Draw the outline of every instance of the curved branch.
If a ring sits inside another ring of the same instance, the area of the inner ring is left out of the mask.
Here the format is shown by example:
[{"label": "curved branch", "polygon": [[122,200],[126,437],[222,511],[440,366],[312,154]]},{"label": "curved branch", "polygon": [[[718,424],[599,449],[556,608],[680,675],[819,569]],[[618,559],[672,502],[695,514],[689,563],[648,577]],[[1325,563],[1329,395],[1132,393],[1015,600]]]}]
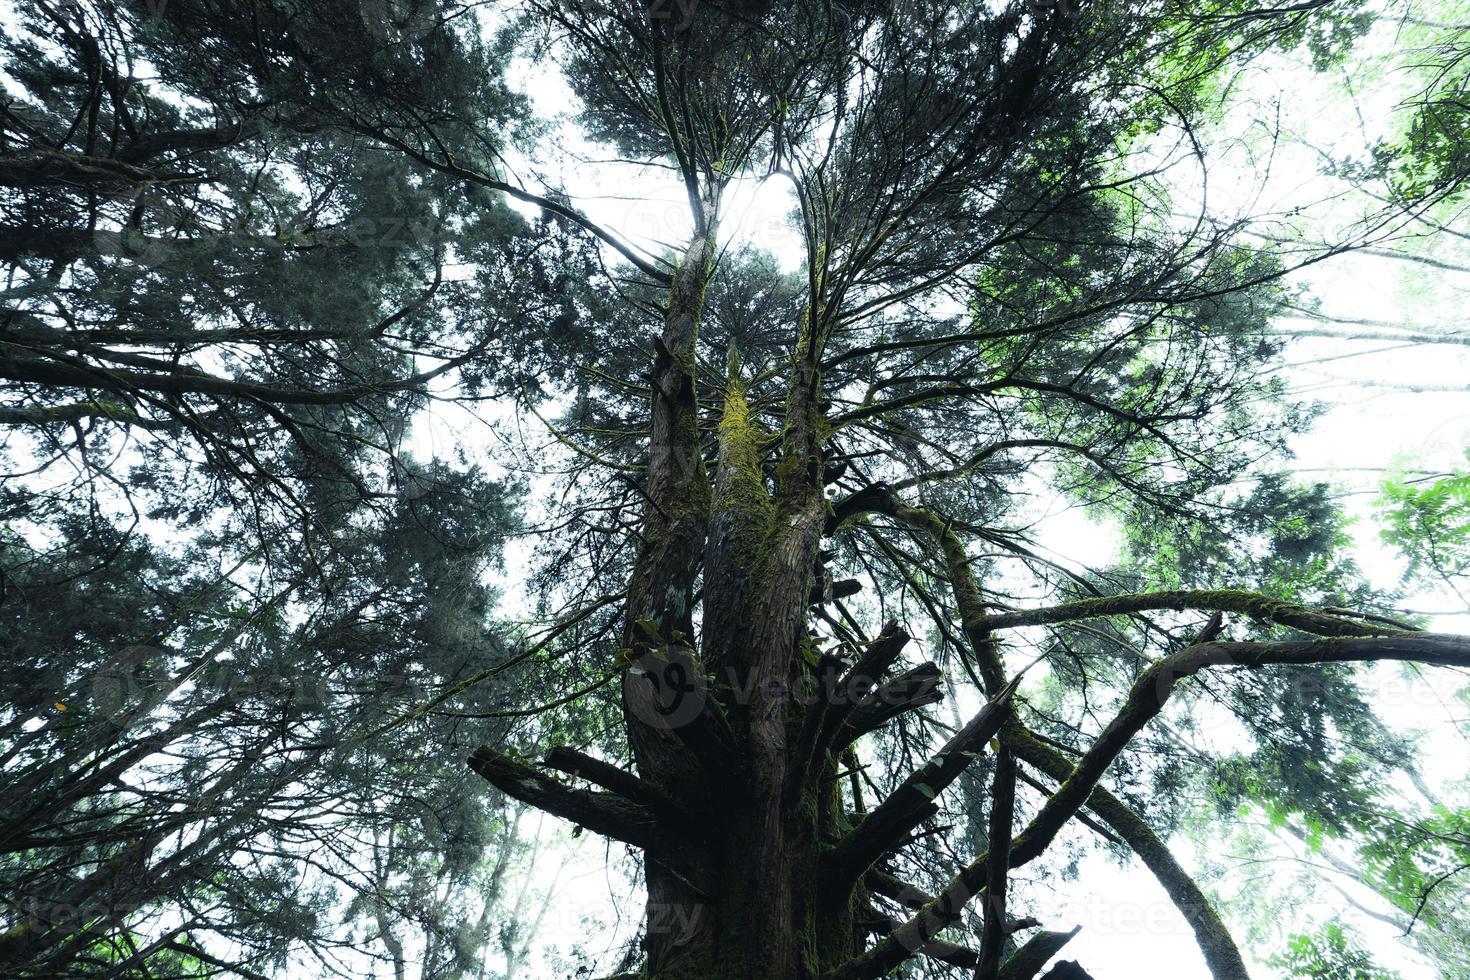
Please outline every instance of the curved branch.
[{"label": "curved branch", "polygon": [[1177,590],[1101,597],[1030,610],[1020,610],[988,614],[986,622],[991,631],[1028,626],[1053,624],[1154,610],[1238,612],[1260,622],[1280,624],[1314,635],[1330,637],[1366,637],[1390,635],[1419,635],[1411,631],[1362,624],[1322,613],[1261,594],[1242,590]]},{"label": "curved branch", "polygon": [[[1363,638],[1333,638],[1294,642],[1211,642],[1194,645],[1147,668],[1134,685],[1122,710],[1083,756],[1055,794],[1044,805],[1012,847],[1009,865],[1016,868],[1038,857],[1055,838],[1060,829],[1090,797],[1099,778],[1135,734],[1159,712],[1180,681],[1207,666],[1238,666],[1253,668],[1270,665],[1406,660],[1442,666],[1470,667],[1470,637],[1425,633]],[[935,898],[889,937],[827,976],[826,980],[874,980],[896,967],[946,927],[958,921],[965,905],[984,890],[989,855],[982,854],[959,872]],[[1249,980],[1237,951],[1235,962],[1210,963],[1217,980]]]},{"label": "curved branch", "polygon": [[1470,666],[1470,637],[1426,633],[1362,638],[1337,637],[1308,641],[1266,642],[1212,642],[1197,644],[1154,663],[1135,682],[1122,709],[1097,738],[1055,794],[1043,806],[1025,832],[1015,841],[1011,865],[1021,865],[1040,855],[1075,811],[1084,803],[1104,771],[1131,740],[1161,710],[1180,682],[1208,666],[1238,666],[1252,668],[1270,665],[1359,662],[1386,660],[1406,660],[1445,666]]},{"label": "curved branch", "polygon": [[[1105,788],[1097,785],[1087,797],[1086,804],[1139,856],[1190,925],[1212,975],[1217,978],[1244,977],[1248,975],[1239,949],[1212,904],[1193,879],[1178,862],[1165,843],[1140,816]],[[1020,759],[1064,783],[1073,771],[1072,763],[1059,752],[1044,743],[1017,723],[1003,729],[1001,739]]]}]

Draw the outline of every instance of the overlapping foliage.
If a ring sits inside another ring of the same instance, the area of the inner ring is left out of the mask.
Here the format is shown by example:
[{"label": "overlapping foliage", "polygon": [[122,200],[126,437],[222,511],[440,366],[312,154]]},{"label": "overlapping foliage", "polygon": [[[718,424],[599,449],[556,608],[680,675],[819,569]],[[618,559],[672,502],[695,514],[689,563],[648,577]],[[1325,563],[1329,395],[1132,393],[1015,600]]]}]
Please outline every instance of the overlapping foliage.
[{"label": "overlapping foliage", "polygon": [[[1327,487],[1295,484],[1280,472],[1290,438],[1314,419],[1284,388],[1273,317],[1298,299],[1283,283],[1293,267],[1379,241],[1459,188],[1456,39],[1432,25],[1443,60],[1409,128],[1378,148],[1394,192],[1337,240],[1306,252],[1262,246],[1244,218],[1209,208],[1210,132],[1251,59],[1301,49],[1327,69],[1383,15],[1366,5],[821,3],[527,3],[480,13],[451,4],[28,2],[4,51],[8,88],[0,140],[4,496],[0,500],[0,635],[13,650],[5,690],[5,970],[111,976],[281,973],[304,961],[350,974],[366,954],[400,975],[468,976],[482,969],[515,840],[510,805],[462,765],[472,743],[478,770],[507,793],[627,842],[644,857],[651,915],[624,964],[663,979],[722,967],[744,977],[996,971],[1026,958],[1018,922],[1049,919],[1050,882],[1094,846],[1139,856],[1181,907],[1217,977],[1243,976],[1243,960],[1210,902],[1163,842],[1182,821],[1265,812],[1274,827],[1357,853],[1372,887],[1426,924],[1450,964],[1457,913],[1428,886],[1464,849],[1458,810],[1413,811],[1391,788],[1416,774],[1413,748],[1377,719],[1358,659],[1409,657],[1424,639],[1361,583]],[[578,134],[645,173],[673,175],[688,203],[666,249],[644,252],[554,188],[516,181],[542,136],[505,78],[516,58],[561,73],[576,98]],[[848,728],[739,691],[746,680],[825,684],[879,650],[906,696]],[[1463,574],[1462,487],[1394,489],[1392,537],[1423,571]],[[726,201],[756,182],[792,187],[799,256],[731,246]],[[1048,508],[1084,507],[1122,530],[1119,561],[1090,569],[1043,546]],[[707,713],[677,733],[650,724],[639,685],[652,662],[709,677]],[[544,632],[497,626],[486,576],[518,530],[535,536],[524,597]],[[980,696],[1008,714],[1001,756],[923,762],[965,725],[955,706]],[[1332,924],[1291,944],[1282,965],[1364,959]],[[544,436],[510,447],[463,423],[499,403]],[[654,912],[671,904],[702,912],[719,937],[662,933]],[[840,909],[793,917],[807,878],[832,884]],[[613,791],[594,794],[551,780],[519,751],[555,746],[546,765]],[[788,821],[811,875],[781,867]],[[430,462],[421,448],[449,432],[468,441]],[[905,831],[874,853],[876,813]],[[1430,659],[1459,656],[1452,638],[1428,636]],[[775,822],[723,823],[769,803]],[[965,907],[982,885],[1005,899]]]}]

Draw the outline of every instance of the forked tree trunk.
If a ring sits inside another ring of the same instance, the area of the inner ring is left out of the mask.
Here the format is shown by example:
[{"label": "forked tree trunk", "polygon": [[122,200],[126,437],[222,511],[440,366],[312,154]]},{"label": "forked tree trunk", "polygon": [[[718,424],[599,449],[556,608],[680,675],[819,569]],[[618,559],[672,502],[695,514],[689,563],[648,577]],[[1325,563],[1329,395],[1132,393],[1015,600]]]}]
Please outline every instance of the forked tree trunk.
[{"label": "forked tree trunk", "polygon": [[[1400,630],[1234,591],[1148,593],[1002,613],[987,611],[961,538],[937,515],[908,505],[880,483],[831,504],[824,499],[821,310],[810,310],[792,359],[782,431],[765,432],[751,416],[734,350],[723,386],[715,466],[704,463],[693,353],[716,241],[715,186],[672,280],[664,329],[656,340],[641,548],[628,587],[621,663],[624,717],[637,775],[566,747],[551,750],[544,765],[601,787],[581,790],[485,745],[469,759],[476,771],[508,794],[642,851],[647,892],[644,980],[878,980],[918,953],[974,970],[986,980],[1031,980],[1074,933],[1040,931],[1018,948],[1006,947],[1005,873],[1038,857],[1085,805],[1094,813],[1088,824],[1126,844],[1152,872],[1187,919],[1215,980],[1249,980],[1243,957],[1205,895],[1141,818],[1097,783],[1125,746],[1163,707],[1182,679],[1207,668],[1398,659],[1470,667],[1470,639]],[[832,589],[821,563],[821,541],[848,520],[875,512],[932,542],[989,703],[883,800],[845,799],[842,770],[853,742],[903,713],[938,700],[939,669],[932,663],[894,671],[908,637],[894,624],[838,653],[819,650],[807,627],[809,607]],[[1012,717],[1010,700],[1021,675],[1008,676],[992,635],[998,630],[1149,610],[1202,610],[1217,614],[1193,643],[1143,669],[1114,720],[1075,758],[1063,758]],[[1008,750],[991,787],[994,852],[978,855],[932,897],[890,876],[881,864],[939,810],[934,801],[996,737]],[[1016,769],[1011,756],[1059,783],[1019,834],[1008,833]],[[1319,638],[1306,641],[1226,642],[1217,639],[1224,612],[1292,627]],[[984,891],[984,941],[979,954],[936,939]],[[874,894],[906,908],[902,922],[880,912]]]},{"label": "forked tree trunk", "polygon": [[[724,393],[714,473],[703,463],[693,351],[715,253],[717,186],[700,205],[704,212],[672,278],[664,329],[654,344],[650,440],[640,552],[626,596],[622,700],[637,776],[568,749],[553,750],[546,764],[603,786],[611,793],[577,792],[486,746],[470,759],[476,770],[510,794],[644,850],[647,893],[644,973],[649,980],[782,980],[829,975],[862,954],[869,934],[891,927],[870,907],[865,877],[876,859],[897,846],[937,808],[931,800],[997,731],[1005,718],[1005,694],[881,806],[866,815],[845,811],[838,762],[849,743],[901,713],[937,700],[939,671],[932,663],[881,682],[909,638],[893,625],[846,660],[819,652],[807,630],[807,612],[819,588],[820,542],[836,518],[823,496],[819,311],[810,311],[792,360],[785,424],[779,436],[765,431],[750,417],[734,350]],[[695,585],[702,575],[701,641],[695,650]],[[928,935],[957,918],[963,898],[932,921]],[[972,966],[973,953],[953,951]]]},{"label": "forked tree trunk", "polygon": [[[659,822],[657,847],[645,856],[649,914],[646,921],[647,973],[650,977],[798,977],[850,957],[858,946],[851,883],[831,888],[822,884],[817,847],[836,836],[839,804],[830,751],[814,761],[799,757],[808,714],[792,695],[824,513],[816,484],[807,480],[800,447],[787,450],[795,471],[773,497],[762,469],[762,443],[769,438],[749,419],[733,354],[714,474],[707,474],[698,430],[693,354],[717,228],[714,203],[706,200],[703,219],[673,278],[665,324],[656,352],[644,548],[628,592],[624,702],[630,740],[642,781],[675,803],[673,817]],[[704,580],[701,650],[693,650],[693,591],[700,569]]]}]

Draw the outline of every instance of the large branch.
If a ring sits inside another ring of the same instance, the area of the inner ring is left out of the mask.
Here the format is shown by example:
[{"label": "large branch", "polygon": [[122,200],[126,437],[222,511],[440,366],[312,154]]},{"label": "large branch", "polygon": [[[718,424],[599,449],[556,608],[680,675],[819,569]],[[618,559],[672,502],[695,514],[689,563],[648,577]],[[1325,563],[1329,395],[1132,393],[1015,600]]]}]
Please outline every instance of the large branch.
[{"label": "large branch", "polygon": [[[1155,663],[1138,678],[1118,716],[1112,721],[1014,843],[1008,864],[1014,869],[1042,854],[1063,826],[1090,797],[1100,776],[1139,730],[1158,713],[1181,680],[1208,666],[1238,666],[1253,668],[1270,665],[1406,660],[1442,666],[1470,666],[1470,637],[1423,633],[1363,638],[1333,638],[1294,642],[1213,642],[1198,644]],[[895,968],[946,927],[958,921],[965,905],[985,888],[989,855],[982,854],[959,872],[937,896],[892,935],[830,974],[828,980],[875,980]],[[1248,974],[1238,961],[1209,964],[1217,980],[1247,980]]]},{"label": "large branch", "polygon": [[1005,938],[1008,863],[1014,815],[1016,768],[1014,753],[1008,748],[1002,747],[998,754],[991,795],[989,825],[989,849],[997,858],[990,864],[983,914],[982,944],[980,960],[974,980],[998,980]]},{"label": "large branch", "polygon": [[860,701],[847,717],[845,722],[833,735],[832,748],[842,748],[862,736],[880,728],[897,716],[943,699],[943,692],[941,688],[942,673],[934,663],[926,662],[906,671],[880,686]]},{"label": "large branch", "polygon": [[824,867],[836,881],[847,882],[858,880],[873,862],[900,845],[913,830],[936,811],[935,798],[967,769],[988,741],[997,734],[1011,713],[1011,700],[1019,677],[980,710],[938,753],[908,776],[890,795],[824,855]]},{"label": "large branch", "polygon": [[[1125,842],[1101,823],[1083,811],[1079,811],[1076,816],[1079,822],[1093,831],[1110,844],[1122,846]],[[1044,794],[1049,796],[1053,790],[1040,781],[1029,776],[1023,771],[1018,770],[1017,777],[1019,781]],[[1068,763],[1066,768],[1061,776],[1055,777],[1058,784],[1072,771]],[[1089,796],[1088,807],[1093,806],[1093,800]],[[1099,787],[1093,794],[1103,791]]]},{"label": "large branch", "polygon": [[888,414],[898,410],[953,399],[970,399],[1011,389],[1030,391],[1067,398],[1100,413],[1149,433],[1171,448],[1176,446],[1174,441],[1161,427],[1159,423],[1170,420],[1166,417],[1149,418],[1129,411],[1070,386],[1032,379],[1008,377],[1001,380],[981,383],[954,382],[938,384],[901,395],[864,404],[829,420],[834,431],[863,420]]},{"label": "large branch", "polygon": [[568,747],[560,746],[549,750],[544,761],[546,766],[589,781],[631,802],[648,808],[653,812],[678,819],[687,818],[687,812],[672,799],[632,773],[609,763]]},{"label": "large branch", "polygon": [[[1341,639],[1293,644],[1201,645],[1179,653],[1146,675],[1167,685],[1155,708],[1135,718],[1137,726],[1125,734],[1110,755],[1090,760],[1095,771],[1066,786],[1074,773],[1070,764],[1058,756],[1043,767],[1036,760],[1042,754],[1032,749],[1028,760],[1063,780],[1064,797],[1060,789],[1018,842],[1007,863],[1014,867],[1038,855],[1085,800],[1145,859],[1189,922],[1216,980],[1239,980],[1248,976],[1237,946],[1201,891],[1145,823],[1113,797],[1095,786],[1097,779],[1131,735],[1156,713],[1178,679],[1209,663],[1228,663],[1231,656],[1241,656],[1240,663],[1294,663],[1370,659],[1435,659],[1437,653],[1454,656],[1454,648],[1470,646],[1464,639],[1432,637],[1343,619],[1253,593],[1236,590],[1162,592],[1087,600],[1039,610],[989,614],[984,608],[959,537],[937,515],[903,504],[888,488],[879,485],[838,504],[834,524],[864,512],[878,511],[927,534],[942,548],[964,628],[978,658],[988,688],[994,691],[1003,669],[989,636],[993,630],[1160,609],[1192,609],[1237,612],[1262,621]],[[957,919],[961,907],[984,886],[987,858],[983,855],[897,932],[863,956],[879,969],[877,976],[906,959],[910,948]],[[1051,752],[1034,739],[1030,744]]]},{"label": "large branch", "polygon": [[998,974],[998,980],[1032,980],[1049,961],[1081,930],[1079,926],[1067,932],[1053,931],[1042,931],[1033,936],[1005,961]]},{"label": "large branch", "polygon": [[[1242,956],[1233,938],[1209,900],[1192,877],[1178,862],[1165,843],[1138,814],[1102,786],[1096,786],[1088,796],[1086,804],[1115,831],[1153,874],[1192,929],[1212,975],[1218,979],[1248,976]],[[1059,782],[1064,782],[1073,772],[1072,763],[1061,753],[1040,741],[1017,722],[1002,729],[1001,740],[1022,760],[1046,773]]]},{"label": "large branch", "polygon": [[[979,962],[979,956],[975,951],[944,940],[934,940],[917,952],[926,956],[965,970],[974,970]],[[902,923],[889,916],[880,915],[874,921],[872,931],[881,936],[887,936]]]},{"label": "large branch", "polygon": [[[1277,328],[1266,335],[1273,337],[1312,338],[1325,338],[1339,340],[1360,340],[1387,341],[1408,344],[1441,344],[1470,346],[1470,335],[1424,332],[1399,332],[1395,330],[1346,330]],[[1376,347],[1363,352],[1372,353],[1382,350]],[[1335,322],[1370,322],[1339,320]]]},{"label": "large branch", "polygon": [[[998,975],[998,980],[1030,980],[1061,947],[1078,933],[1079,927],[1067,932],[1041,931],[1034,935],[1006,960]],[[980,965],[980,955],[973,950],[944,940],[934,939],[917,952],[921,954],[959,968],[973,971]],[[879,913],[874,920],[871,931],[881,936],[887,936],[901,924],[897,919]],[[1006,923],[1004,930],[1005,935],[1037,925],[1036,919],[1028,919]]]},{"label": "large branch", "polygon": [[509,796],[598,833],[645,850],[658,851],[659,840],[654,813],[650,809],[613,794],[573,789],[527,765],[503,754],[488,746],[480,746],[467,760],[471,769]]},{"label": "large branch", "polygon": [[874,694],[881,691],[879,681],[896,660],[910,639],[910,635],[894,622],[886,623],[876,640],[868,644],[850,669],[812,707],[808,721],[814,736],[812,751],[817,756],[832,744],[835,735],[861,706],[869,702]]},{"label": "large branch", "polygon": [[140,428],[162,430],[178,429],[178,421],[149,419],[139,415],[131,408],[122,404],[93,401],[52,405],[0,406],[0,425],[45,425],[102,419]]},{"label": "large branch", "polygon": [[942,551],[965,633],[978,660],[987,690],[994,692],[1004,681],[1003,667],[996,653],[991,635],[994,631],[1032,625],[1043,625],[1154,610],[1237,612],[1264,623],[1279,624],[1319,636],[1338,637],[1411,636],[1420,633],[1382,624],[1355,621],[1244,590],[1180,590],[1110,596],[1037,609],[994,613],[986,611],[961,540],[948,523],[932,512],[904,504],[887,485],[877,484],[856,493],[835,505],[829,533],[842,521],[869,512],[882,513],[931,537]]},{"label": "large branch", "polygon": [[373,395],[407,390],[429,379],[433,371],[381,384],[328,389],[283,388],[261,383],[220,378],[186,367],[169,365],[165,374],[83,364],[72,364],[27,357],[0,357],[0,379],[53,386],[121,391],[150,391],[168,394],[203,394],[242,398],[270,404],[302,404],[331,405],[351,403]]},{"label": "large branch", "polygon": [[1371,625],[1330,615],[1257,593],[1241,590],[1177,590],[1101,597],[1037,609],[992,613],[986,617],[986,625],[992,630],[1011,629],[1025,626],[1046,625],[1157,610],[1189,610],[1231,612],[1246,615],[1258,621],[1283,625],[1319,636],[1358,637],[1393,635],[1410,632],[1389,627]]},{"label": "large branch", "polygon": [[[1033,980],[1044,966],[1081,930],[1079,926],[1065,932],[1044,930],[1033,935],[1005,960],[998,973],[997,980]],[[915,948],[904,956],[925,955],[961,969],[974,970],[980,963],[979,955],[974,951],[950,942],[931,938]],[[821,980],[871,980],[885,975],[860,966],[860,958],[822,975]],[[883,917],[879,922],[879,934],[890,940],[903,926],[891,918]],[[1034,919],[1021,925],[1034,925]]]},{"label": "large branch", "polygon": [[1333,638],[1292,642],[1213,642],[1198,644],[1158,661],[1142,673],[1134,684],[1122,709],[1077,763],[1071,775],[1041,809],[1027,829],[1014,843],[1012,866],[1024,864],[1040,854],[1091,793],[1101,775],[1138,732],[1160,712],[1180,681],[1208,666],[1238,666],[1250,668],[1272,665],[1406,660],[1448,666],[1470,666],[1470,637],[1423,633],[1406,633],[1392,636],[1357,638]]}]

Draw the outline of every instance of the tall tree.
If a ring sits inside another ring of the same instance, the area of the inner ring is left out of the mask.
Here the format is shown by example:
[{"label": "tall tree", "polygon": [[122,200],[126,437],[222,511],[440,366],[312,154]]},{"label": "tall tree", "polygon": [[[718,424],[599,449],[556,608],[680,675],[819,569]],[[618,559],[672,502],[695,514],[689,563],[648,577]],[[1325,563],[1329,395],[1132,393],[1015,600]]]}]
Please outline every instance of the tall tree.
[{"label": "tall tree", "polygon": [[[703,5],[682,20],[663,7],[594,3],[536,9],[594,136],[679,176],[689,204],[688,235],[659,268],[643,268],[650,292],[623,291],[637,308],[607,314],[606,359],[578,382],[576,406],[556,427],[586,473],[609,467],[631,475],[619,482],[579,480],[572,514],[583,528],[555,563],[625,603],[616,655],[632,773],[560,746],[545,763],[602,788],[583,793],[486,745],[470,764],[498,788],[642,851],[648,894],[644,976],[878,978],[922,953],[990,975],[1031,975],[1070,936],[1045,931],[1021,949],[1007,943],[1010,872],[1038,859],[1085,806],[1151,869],[1186,918],[1215,977],[1245,977],[1245,960],[1212,905],[1136,808],[1098,783],[1116,763],[1164,827],[1185,758],[1139,736],[1177,692],[1204,685],[1262,741],[1248,765],[1270,765],[1282,799],[1319,798],[1319,811],[1347,805],[1365,772],[1401,764],[1395,750],[1361,755],[1328,743],[1328,726],[1355,748],[1380,730],[1351,680],[1353,663],[1392,658],[1464,666],[1470,643],[1347,612],[1352,570],[1330,559],[1338,535],[1322,491],[1249,476],[1305,418],[1260,371],[1276,350],[1261,338],[1285,266],[1209,215],[1183,222],[1160,172],[1198,158],[1211,95],[1253,54],[1310,41],[1328,56],[1359,28],[1317,5],[1281,11],[1144,5],[1127,11],[954,5]],[[769,274],[763,297],[790,296],[784,316],[742,338],[723,300],[749,295],[750,264],[730,262],[719,248],[723,201],[736,178],[784,180],[794,188],[805,253],[795,289]],[[1106,575],[1075,574],[1040,555],[1023,533],[1025,478],[1045,475],[1062,494],[1118,514],[1129,530],[1131,561]],[[990,776],[991,820],[955,873],[933,865],[941,794],[974,767],[993,738],[1002,746]],[[941,660],[964,670],[990,703],[942,740],[921,710],[938,699]],[[652,315],[652,367],[635,386],[627,335],[640,310]],[[940,940],[984,893],[979,953]],[[864,799],[861,754],[898,750],[876,799]],[[1024,765],[1040,795],[1015,833],[1008,813]],[[1051,669],[1017,707],[1024,663],[1039,654]],[[904,664],[914,632],[931,641],[930,658]],[[856,613],[841,601],[863,585],[880,594]],[[932,884],[932,894],[891,873],[903,866]],[[1024,627],[1046,627],[1041,639],[1011,639]],[[592,514],[624,514],[614,527],[592,523]]]},{"label": "tall tree", "polygon": [[[1384,660],[1467,667],[1470,643],[1393,620],[1338,553],[1343,530],[1324,488],[1297,486],[1268,471],[1312,414],[1286,397],[1269,328],[1290,268],[1373,242],[1457,183],[1449,162],[1328,246],[1287,253],[1206,206],[1211,118],[1251,58],[1306,44],[1327,64],[1366,28],[1357,5],[867,2],[531,3],[492,12],[482,33],[470,10],[433,2],[386,5],[380,18],[330,3],[58,4],[35,0],[7,57],[26,96],[6,109],[3,160],[12,273],[0,359],[19,470],[51,458],[76,470],[80,495],[22,476],[14,550],[86,557],[51,501],[91,494],[82,522],[139,495],[195,545],[242,561],[227,595],[265,563],[272,588],[246,606],[267,664],[424,678],[436,692],[399,712],[359,699],[313,715],[287,697],[160,714],[161,733],[190,736],[173,793],[234,792],[202,759],[228,759],[257,812],[281,823],[269,848],[245,826],[174,838],[169,869],[205,851],[299,862],[320,825],[289,780],[309,778],[353,842],[352,915],[373,920],[390,968],[407,970],[401,935],[384,911],[453,856],[445,887],[473,887],[475,863],[406,816],[427,781],[433,812],[479,815],[474,795],[438,766],[464,731],[486,740],[468,764],[504,794],[633,848],[647,888],[639,977],[862,980],[928,962],[983,978],[1036,976],[1075,934],[1052,926],[1048,886],[1014,873],[1056,856],[1075,827],[1139,858],[1182,912],[1215,978],[1246,977],[1245,959],[1210,898],[1165,842],[1199,779],[1332,826],[1406,766],[1409,749],[1385,733],[1357,682],[1356,664]],[[67,810],[21,803],[16,879],[41,894],[136,881],[156,907],[168,873],[127,873],[178,820],[106,779],[163,748],[102,729],[68,751],[52,717],[16,741],[27,787],[55,779]],[[550,442],[526,453],[536,473],[534,600],[547,629],[484,651],[487,596],[469,566],[494,556],[505,493],[469,468],[421,464],[403,449],[411,411],[506,394],[545,425]],[[517,52],[558,70],[576,99],[584,135],[678,184],[686,208],[674,245],[653,255],[589,216],[559,189],[511,179],[534,134],[502,74]],[[9,962],[120,973],[153,952],[203,961],[199,946],[136,948],[133,925],[113,913],[68,930],[23,916],[7,938]],[[1090,570],[1047,553],[1032,535],[1038,493],[1111,514],[1126,538],[1117,566]],[[729,249],[732,192],[759,180],[791,188],[802,249],[796,273],[759,251]],[[213,887],[237,914],[267,885],[223,871],[171,901],[191,914]],[[35,658],[55,675],[15,696],[20,730],[75,676],[53,648]],[[191,659],[179,653],[136,667],[183,691]],[[426,229],[400,241],[353,235],[401,212]],[[81,832],[133,843],[84,853],[93,878],[68,878]],[[240,915],[271,938],[310,943],[309,928]],[[1245,746],[1206,745],[1212,718],[1243,726]],[[984,705],[951,727],[933,707],[951,696]],[[140,461],[114,493],[103,450]],[[233,969],[283,963],[284,945],[268,943]],[[248,947],[249,929],[205,917],[215,931]],[[510,744],[550,748],[537,766]],[[356,738],[322,736],[363,716]]]},{"label": "tall tree", "polygon": [[[418,4],[400,25],[337,4],[218,7],[36,1],[6,10],[6,97],[0,112],[0,379],[0,457],[0,633],[7,656],[3,695],[3,973],[40,976],[260,975],[303,962],[349,976],[376,960],[401,973],[408,957],[433,976],[477,975],[503,915],[502,871],[519,846],[502,798],[468,794],[457,719],[438,719],[414,732],[411,753],[383,727],[424,695],[508,654],[490,616],[497,594],[485,584],[512,529],[516,488],[461,457],[430,461],[412,449],[411,421],[442,383],[472,406],[538,358],[532,332],[507,334],[507,324],[557,326],[572,308],[563,284],[587,257],[554,223],[524,219],[487,191],[431,176],[401,153],[355,131],[364,112],[382,120],[473,118],[477,126],[514,130],[520,104],[498,81],[506,57],[458,25],[455,7]],[[504,691],[482,684],[470,709],[502,710]]]}]

